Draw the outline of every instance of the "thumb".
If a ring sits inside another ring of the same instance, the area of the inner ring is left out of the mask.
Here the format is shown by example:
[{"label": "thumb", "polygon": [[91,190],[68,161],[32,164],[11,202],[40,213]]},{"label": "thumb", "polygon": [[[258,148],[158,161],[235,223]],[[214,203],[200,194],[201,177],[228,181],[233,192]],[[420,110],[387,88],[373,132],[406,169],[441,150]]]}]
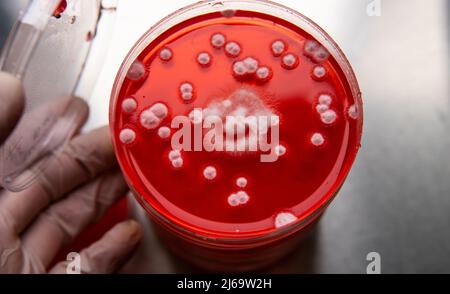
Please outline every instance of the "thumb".
[{"label": "thumb", "polygon": [[18,79],[11,75],[3,72],[0,72],[0,141],[0,145],[6,139],[17,123],[22,113],[24,106],[24,91],[21,83]]}]

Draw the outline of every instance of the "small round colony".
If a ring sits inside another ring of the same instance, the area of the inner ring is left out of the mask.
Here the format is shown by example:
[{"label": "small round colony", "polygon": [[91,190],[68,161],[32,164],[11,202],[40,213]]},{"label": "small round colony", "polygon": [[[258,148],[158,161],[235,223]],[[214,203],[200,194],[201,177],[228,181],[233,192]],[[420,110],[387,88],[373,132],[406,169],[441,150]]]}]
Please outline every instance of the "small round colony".
[{"label": "small round colony", "polygon": [[163,119],[168,116],[168,109],[166,105],[162,103],[155,103],[152,107],[151,105],[150,111],[152,111],[158,118],[162,120]]},{"label": "small round colony", "polygon": [[244,177],[239,177],[236,181],[236,185],[241,188],[245,188],[247,186],[248,182],[248,180]]},{"label": "small round colony", "polygon": [[276,147],[275,145],[274,151],[277,156],[283,156],[286,152],[286,147],[285,147],[282,145],[277,145]]},{"label": "small round colony", "polygon": [[228,199],[228,204],[233,207],[235,207],[239,205],[239,200],[236,194],[232,194],[228,197],[227,201]]},{"label": "small round colony", "polygon": [[329,110],[329,106],[325,104],[318,104],[316,107],[316,109],[317,113],[321,114],[328,110]]},{"label": "small round colony", "polygon": [[337,115],[335,111],[330,109],[320,114],[321,120],[323,123],[328,125],[332,124],[336,121],[337,117]]},{"label": "small round colony", "polygon": [[203,67],[207,67],[211,65],[212,58],[210,54],[207,52],[202,52],[198,54],[197,59],[198,64]]},{"label": "small round colony", "polygon": [[171,150],[169,153],[168,157],[173,167],[177,169],[182,167],[184,162],[183,161],[181,154],[182,153],[178,150]]},{"label": "small round colony", "polygon": [[192,84],[188,82],[187,82],[180,84],[180,96],[182,100],[186,102],[190,102],[193,98],[194,100],[194,89]]},{"label": "small round colony", "polygon": [[314,133],[311,137],[311,139],[310,140],[313,145],[317,147],[322,146],[325,142],[325,140],[322,134],[320,133]]},{"label": "small round colony", "polygon": [[271,79],[273,74],[271,69],[269,67],[265,66],[262,66],[258,68],[256,72],[256,76],[257,80],[261,82],[265,82]]},{"label": "small round colony", "polygon": [[287,47],[285,43],[284,42],[280,40],[275,40],[271,45],[271,49],[272,53],[275,57],[279,57],[280,56],[285,52]]},{"label": "small round colony", "polygon": [[358,119],[359,114],[358,111],[357,106],[354,104],[349,107],[347,112],[349,117],[354,120]]},{"label": "small round colony", "polygon": [[307,56],[313,56],[313,54],[317,51],[320,46],[316,41],[312,40],[307,40],[304,45],[304,54]]},{"label": "small round colony", "polygon": [[227,43],[226,42],[225,49],[225,53],[230,57],[236,57],[240,54],[241,50],[241,47],[237,42],[231,41]]},{"label": "small round colony", "polygon": [[127,78],[134,81],[137,81],[141,79],[145,76],[146,72],[146,71],[145,67],[143,63],[137,60],[133,62],[129,69],[127,73]]},{"label": "small round colony", "polygon": [[207,166],[203,171],[203,175],[205,179],[210,180],[211,180],[215,179],[217,175],[217,171],[215,167],[211,166]]},{"label": "small round colony", "polygon": [[158,136],[162,139],[166,139],[170,137],[171,133],[171,131],[169,127],[163,126],[165,127],[160,127],[158,130]]},{"label": "small round colony", "polygon": [[276,228],[280,228],[285,226],[297,220],[297,217],[293,214],[289,212],[282,212],[278,214],[277,214],[275,218],[275,226]]},{"label": "small round colony", "polygon": [[247,75],[247,68],[244,63],[245,62],[240,61],[236,61],[233,65],[233,75],[237,78],[241,78]]},{"label": "small round colony", "polygon": [[255,58],[251,57],[247,57],[242,61],[244,64],[247,70],[247,73],[252,74],[254,74],[257,70],[259,66],[259,63]]},{"label": "small round colony", "polygon": [[169,160],[172,161],[176,159],[181,158],[181,152],[178,150],[171,150],[168,155]]},{"label": "small round colony", "polygon": [[330,106],[333,100],[331,96],[327,94],[321,94],[318,99],[319,104]]},{"label": "small round colony", "polygon": [[329,55],[328,51],[322,46],[320,46],[314,53],[312,58],[313,58],[314,61],[318,63],[324,62],[327,58],[328,60]]},{"label": "small round colony", "polygon": [[171,49],[167,47],[166,47],[162,49],[161,50],[159,53],[159,57],[162,61],[166,62],[171,60],[173,56],[173,53]]},{"label": "small round colony", "polygon": [[325,67],[321,65],[318,65],[313,68],[312,75],[313,79],[318,80],[316,81],[321,81],[326,77],[327,73],[326,69]]},{"label": "small round colony", "polygon": [[123,112],[129,114],[134,112],[137,108],[137,103],[135,99],[131,98],[128,98],[124,99],[121,105]]},{"label": "small round colony", "polygon": [[179,169],[177,168],[181,168],[182,167],[184,163],[182,158],[178,158],[176,159],[171,162],[173,167]]},{"label": "small round colony", "polygon": [[126,145],[132,144],[136,139],[136,134],[134,130],[127,128],[126,128],[120,131],[119,138],[122,143]]},{"label": "small round colony", "polygon": [[223,34],[219,33],[216,33],[211,36],[211,44],[214,48],[219,49],[223,47],[224,46],[226,42],[226,38]]},{"label": "small round colony", "polygon": [[295,69],[299,64],[299,60],[298,56],[292,53],[288,53],[284,55],[283,55],[281,63],[282,67],[289,70]]},{"label": "small round colony", "polygon": [[249,200],[250,198],[248,194],[244,191],[240,191],[236,193],[238,200],[240,205],[242,205],[246,204]]}]

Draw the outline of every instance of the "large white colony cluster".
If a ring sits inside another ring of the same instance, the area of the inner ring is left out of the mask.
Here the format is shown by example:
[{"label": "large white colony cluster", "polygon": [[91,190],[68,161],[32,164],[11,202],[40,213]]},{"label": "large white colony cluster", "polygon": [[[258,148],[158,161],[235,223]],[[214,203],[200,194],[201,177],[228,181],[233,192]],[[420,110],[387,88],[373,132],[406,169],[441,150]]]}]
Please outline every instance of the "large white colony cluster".
[{"label": "large white colony cluster", "polygon": [[[234,150],[236,155],[242,151],[251,150],[249,143],[258,141],[260,136],[264,136],[268,134],[269,130],[279,124],[279,117],[273,113],[271,109],[265,105],[261,98],[253,91],[246,89],[239,89],[224,100],[220,99],[212,102],[200,113],[196,110],[192,111],[190,117],[201,117],[204,121],[210,117],[219,118],[223,124],[223,135],[225,142],[225,146],[234,146],[237,148],[224,148],[229,151]],[[249,124],[250,118],[255,118],[258,123],[255,125]]]},{"label": "large white colony cluster", "polygon": [[[203,109],[193,109],[187,116],[193,124],[203,123],[206,119],[212,116],[218,117],[223,123],[223,136],[227,147],[230,143],[239,150],[248,150],[248,146],[242,146],[262,135],[267,135],[271,127],[278,126],[280,119],[263,101],[256,93],[246,87],[236,91],[225,99],[214,100]],[[152,131],[157,129],[156,134],[163,140],[169,139],[172,134],[170,127],[161,124],[169,115],[169,108],[163,103],[157,102],[139,112],[138,121],[140,126],[143,130]],[[273,78],[273,70],[265,65],[261,65],[259,60],[250,55],[232,63],[232,74],[237,79],[254,79],[260,82],[267,82]],[[303,54],[312,59],[316,64],[311,71],[311,77],[316,81],[324,81],[328,74],[327,69],[322,63],[329,57],[328,51],[315,41],[306,41],[303,48]],[[339,118],[337,113],[333,108],[333,96],[328,93],[320,93],[316,100],[315,111],[324,126],[333,126]],[[288,44],[281,40],[276,40],[271,43],[270,49],[273,56],[280,59],[280,66],[286,70],[293,70],[300,65],[300,57],[292,52],[288,52]],[[242,45],[235,41],[228,41],[225,35],[221,33],[214,33],[209,40],[213,50],[224,50],[225,55],[231,58],[237,58],[243,51]],[[246,205],[250,200],[250,196],[245,190],[248,184],[248,178],[240,176],[235,180],[236,192],[230,193],[227,199],[229,207],[238,207]],[[196,99],[197,91],[192,83],[188,81],[182,81],[178,90],[180,99],[188,105]],[[127,76],[130,80],[137,81],[141,80],[146,74],[146,68],[141,62],[135,61],[130,67]],[[282,211],[275,216],[274,223],[275,228],[282,228],[298,219],[292,212]],[[124,127],[119,134],[119,140],[125,145],[132,146],[138,138],[134,127]],[[186,164],[181,150],[170,150],[167,157],[173,169],[181,169]],[[201,174],[204,180],[212,184],[220,177],[220,167],[209,165],[204,167]],[[121,107],[123,114],[130,115],[138,111],[139,106],[135,98],[129,97],[122,101]],[[207,51],[197,53],[196,60],[200,67],[210,67],[213,62],[213,55]],[[317,148],[326,146],[326,137],[320,132],[314,132],[308,139],[310,144]],[[170,62],[174,58],[174,53],[169,47],[164,47],[159,52],[159,59],[164,63]],[[347,108],[347,117],[356,120],[358,116],[358,107],[354,104]],[[280,144],[274,147],[273,153],[280,157],[285,155],[288,151],[286,147]],[[258,123],[255,130],[252,125],[248,125],[248,117],[266,118]],[[233,155],[242,155],[237,152]]]}]

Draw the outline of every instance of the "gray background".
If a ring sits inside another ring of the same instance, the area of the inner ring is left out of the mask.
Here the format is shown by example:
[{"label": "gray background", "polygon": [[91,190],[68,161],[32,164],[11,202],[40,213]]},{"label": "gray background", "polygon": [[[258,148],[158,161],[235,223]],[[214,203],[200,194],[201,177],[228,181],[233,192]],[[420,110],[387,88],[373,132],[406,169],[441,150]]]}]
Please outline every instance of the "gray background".
[{"label": "gray background", "polygon": [[[366,255],[373,251],[380,253],[382,273],[450,273],[450,139],[448,135],[450,126],[450,1],[396,0],[381,0],[381,16],[368,17],[366,7],[370,1],[359,0],[333,1],[280,1],[310,17],[323,27],[342,47],[354,68],[362,90],[365,109],[365,122],[362,148],[349,177],[338,196],[327,211],[315,236],[303,244],[299,250],[264,272],[283,273],[365,273],[367,264]],[[147,236],[137,253],[122,271],[129,272],[150,272],[165,273],[198,271],[169,255],[147,227]],[[4,14],[14,15],[13,1],[0,1],[0,42],[4,37],[10,24]],[[102,113],[101,107],[107,107],[107,99],[94,98],[91,106],[95,113]],[[119,5],[118,16],[126,17],[126,9]],[[181,7],[190,1],[169,1],[176,6]],[[90,125],[104,124],[106,121],[91,121]],[[143,33],[137,30],[136,35]]]}]

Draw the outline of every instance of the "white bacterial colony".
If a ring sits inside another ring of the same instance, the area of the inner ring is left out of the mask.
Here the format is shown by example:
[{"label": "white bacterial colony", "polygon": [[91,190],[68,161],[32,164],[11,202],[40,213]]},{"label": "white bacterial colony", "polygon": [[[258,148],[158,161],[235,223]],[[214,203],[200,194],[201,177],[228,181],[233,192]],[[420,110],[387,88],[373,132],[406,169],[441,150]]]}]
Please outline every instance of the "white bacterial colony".
[{"label": "white bacterial colony", "polygon": [[172,59],[173,55],[173,54],[172,50],[166,47],[161,50],[159,54],[159,57],[161,60],[166,62]]},{"label": "white bacterial colony", "polygon": [[280,228],[290,224],[296,221],[297,219],[297,217],[291,213],[289,212],[280,212],[282,213],[278,213],[275,218],[275,226],[276,228]]},{"label": "white bacterial colony", "polygon": [[126,128],[120,131],[119,138],[122,143],[127,145],[133,143],[136,139],[136,134],[134,130],[127,128]]},{"label": "white bacterial colony", "polygon": [[152,130],[157,128],[160,124],[163,119],[167,117],[168,113],[168,109],[166,105],[162,103],[155,103],[155,104],[141,113],[139,118],[140,124],[144,129],[148,130]]},{"label": "white bacterial colony", "polygon": [[133,62],[129,69],[127,73],[127,78],[131,80],[136,81],[140,80],[145,76],[146,72],[146,71],[145,67],[143,63],[137,60]]}]

